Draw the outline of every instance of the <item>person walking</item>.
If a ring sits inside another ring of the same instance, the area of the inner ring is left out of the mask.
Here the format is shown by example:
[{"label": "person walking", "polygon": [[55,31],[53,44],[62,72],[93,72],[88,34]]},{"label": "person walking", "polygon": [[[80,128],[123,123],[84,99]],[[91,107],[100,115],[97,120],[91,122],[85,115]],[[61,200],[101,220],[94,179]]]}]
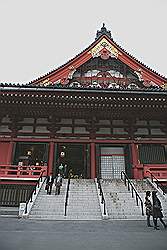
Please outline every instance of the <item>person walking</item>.
[{"label": "person walking", "polygon": [[162,218],[163,218],[162,208],[161,203],[158,197],[157,196],[157,191],[153,191],[152,193],[153,207],[153,215],[154,229],[159,230],[158,225],[157,227],[157,223],[158,217],[160,221],[163,225],[166,230],[167,226],[163,220]]},{"label": "person walking", "polygon": [[62,185],[62,177],[60,173],[59,173],[55,180],[55,184],[56,188],[55,195],[59,195],[60,193],[60,189]]},{"label": "person walking", "polygon": [[145,201],[144,205],[145,204],[146,211],[147,221],[147,225],[148,227],[152,227],[152,226],[150,222],[150,216],[154,215],[153,214],[153,207],[151,202],[149,198],[150,198],[151,194],[151,192],[150,191],[146,191]]},{"label": "person walking", "polygon": [[47,190],[47,194],[51,195],[53,183],[54,181],[54,176],[53,178],[52,174],[49,176],[47,176],[45,190]]}]

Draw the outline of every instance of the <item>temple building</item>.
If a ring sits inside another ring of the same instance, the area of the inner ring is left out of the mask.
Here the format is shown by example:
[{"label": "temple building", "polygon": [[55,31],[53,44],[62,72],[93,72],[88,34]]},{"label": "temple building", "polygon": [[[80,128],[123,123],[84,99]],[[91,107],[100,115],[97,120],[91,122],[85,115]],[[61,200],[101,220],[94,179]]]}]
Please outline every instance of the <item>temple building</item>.
[{"label": "temple building", "polygon": [[20,185],[26,183],[32,184],[33,178],[37,177],[41,170],[45,170],[45,175],[57,175],[61,164],[65,169],[66,178],[70,172],[76,178],[94,178],[98,176],[105,179],[120,178],[121,171],[125,171],[130,178],[141,179],[149,176],[151,171],[159,179],[167,182],[167,79],[148,67],[131,55],[115,42],[110,31],[109,32],[103,23],[101,30],[97,31],[96,37],[92,44],[62,66],[24,85],[1,83],[0,88],[0,184],[11,183]]}]

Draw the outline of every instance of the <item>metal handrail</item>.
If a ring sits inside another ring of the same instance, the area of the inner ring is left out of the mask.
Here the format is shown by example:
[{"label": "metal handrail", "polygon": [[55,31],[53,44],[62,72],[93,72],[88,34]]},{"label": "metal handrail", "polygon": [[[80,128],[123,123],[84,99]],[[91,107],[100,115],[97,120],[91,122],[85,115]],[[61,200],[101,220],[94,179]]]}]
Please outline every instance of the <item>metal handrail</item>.
[{"label": "metal handrail", "polygon": [[66,194],[65,202],[64,209],[64,216],[68,215],[67,214],[68,198],[69,196],[69,190],[70,182],[70,178],[69,176],[68,180]]},{"label": "metal handrail", "polygon": [[[129,185],[128,186],[128,191],[130,191],[130,185],[131,187],[132,198],[134,198],[134,192],[136,197],[136,203],[138,207],[139,203],[138,199],[140,200],[140,204],[142,212],[143,217],[144,215],[144,208],[142,199],[135,188],[125,172],[123,171],[121,171],[121,178],[124,182],[125,186]],[[123,177],[124,175],[124,179]]]},{"label": "metal handrail", "polygon": [[[164,187],[160,182],[150,170],[147,170],[146,173],[148,172],[151,176],[151,182],[156,184],[158,189],[159,188],[162,190],[163,194],[164,195],[165,195],[164,188]],[[155,178],[156,181],[154,181]]]},{"label": "metal handrail", "polygon": [[26,199],[25,213],[26,215],[28,211],[27,212],[28,203],[34,201],[32,200],[33,194],[36,195],[36,188],[38,187],[39,188],[40,181],[42,181],[42,179],[43,173],[46,171],[42,170],[44,171],[41,171],[41,173],[37,181],[35,186],[34,187],[27,200]]},{"label": "metal handrail", "polygon": [[103,192],[102,187],[100,182],[100,178],[98,176],[97,179],[98,188],[100,191],[101,200],[101,204],[103,204],[103,212],[105,216],[106,214],[106,204]]}]

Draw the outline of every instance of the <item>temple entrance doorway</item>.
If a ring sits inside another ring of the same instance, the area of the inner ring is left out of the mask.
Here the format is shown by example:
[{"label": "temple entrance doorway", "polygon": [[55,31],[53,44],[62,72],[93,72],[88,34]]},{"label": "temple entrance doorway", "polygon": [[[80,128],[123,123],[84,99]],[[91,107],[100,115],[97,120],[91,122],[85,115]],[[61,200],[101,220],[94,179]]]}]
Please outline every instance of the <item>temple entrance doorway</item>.
[{"label": "temple entrance doorway", "polygon": [[102,146],[100,150],[100,166],[101,178],[106,179],[120,179],[121,177],[121,171],[125,171],[125,158],[124,147],[118,146]]},{"label": "temple entrance doorway", "polygon": [[88,144],[70,143],[59,143],[58,145],[57,143],[56,158],[56,162],[54,172],[54,174],[60,173],[66,178],[70,175],[71,178],[90,178],[90,158],[89,154],[90,149]]}]

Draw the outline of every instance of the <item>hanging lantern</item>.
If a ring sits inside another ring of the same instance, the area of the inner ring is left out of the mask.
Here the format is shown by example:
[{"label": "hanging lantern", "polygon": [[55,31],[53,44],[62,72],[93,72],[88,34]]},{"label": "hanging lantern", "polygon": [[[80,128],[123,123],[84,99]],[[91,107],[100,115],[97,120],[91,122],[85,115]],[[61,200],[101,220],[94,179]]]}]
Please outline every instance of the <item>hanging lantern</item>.
[{"label": "hanging lantern", "polygon": [[65,155],[65,152],[62,151],[60,154],[60,156],[62,159]]}]

